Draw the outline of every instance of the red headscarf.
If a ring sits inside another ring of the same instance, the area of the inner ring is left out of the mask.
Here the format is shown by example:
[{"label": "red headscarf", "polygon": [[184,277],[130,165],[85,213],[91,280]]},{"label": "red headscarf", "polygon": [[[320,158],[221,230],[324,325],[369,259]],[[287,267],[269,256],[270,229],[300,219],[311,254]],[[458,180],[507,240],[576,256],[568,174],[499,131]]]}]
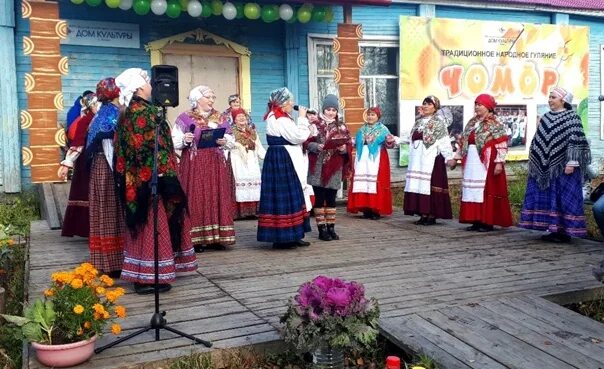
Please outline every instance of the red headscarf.
[{"label": "red headscarf", "polygon": [[483,106],[492,112],[495,108],[497,104],[493,96],[492,96],[488,94],[481,94],[476,98],[475,103],[479,104]]},{"label": "red headscarf", "polygon": [[382,114],[381,110],[379,106],[375,106],[367,109],[367,113],[372,112],[373,112],[378,116],[378,120],[380,119]]},{"label": "red headscarf", "polygon": [[118,97],[120,93],[120,89],[116,85],[114,77],[110,77],[102,80],[97,84],[96,89],[96,94],[99,101],[104,102],[108,102]]},{"label": "red headscarf", "polygon": [[238,109],[233,109],[231,110],[231,114],[233,122],[235,122],[236,118],[239,114],[243,114],[247,116],[247,115],[246,111],[242,108],[236,108]]}]

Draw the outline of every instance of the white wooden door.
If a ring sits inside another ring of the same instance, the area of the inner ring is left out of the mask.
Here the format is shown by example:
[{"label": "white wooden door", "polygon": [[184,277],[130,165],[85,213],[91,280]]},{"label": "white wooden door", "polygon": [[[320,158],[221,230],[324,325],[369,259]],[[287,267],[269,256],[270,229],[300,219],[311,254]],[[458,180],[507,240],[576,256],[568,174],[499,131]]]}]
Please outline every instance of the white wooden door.
[{"label": "white wooden door", "polygon": [[176,108],[168,108],[168,119],[172,124],[180,113],[190,108],[188,97],[190,90],[194,87],[200,85],[207,85],[213,89],[217,97],[214,106],[215,109],[221,112],[225,110],[228,106],[228,96],[239,92],[239,77],[238,68],[239,62],[237,57],[192,55],[182,54],[164,54],[163,64],[173,65],[178,67],[179,80],[179,106]]}]

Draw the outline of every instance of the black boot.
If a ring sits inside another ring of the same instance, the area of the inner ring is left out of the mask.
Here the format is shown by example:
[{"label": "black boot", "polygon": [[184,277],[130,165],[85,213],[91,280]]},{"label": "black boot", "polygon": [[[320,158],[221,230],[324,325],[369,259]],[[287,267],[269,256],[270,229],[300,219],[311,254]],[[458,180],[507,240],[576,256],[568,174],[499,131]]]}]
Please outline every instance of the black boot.
[{"label": "black boot", "polygon": [[328,231],[327,228],[326,224],[320,224],[322,225],[318,225],[319,235],[319,239],[323,241],[331,241],[332,239],[332,237]]},{"label": "black boot", "polygon": [[327,231],[331,237],[332,240],[338,240],[340,239],[338,235],[336,234],[335,229],[335,225],[334,223],[331,223],[327,224]]}]

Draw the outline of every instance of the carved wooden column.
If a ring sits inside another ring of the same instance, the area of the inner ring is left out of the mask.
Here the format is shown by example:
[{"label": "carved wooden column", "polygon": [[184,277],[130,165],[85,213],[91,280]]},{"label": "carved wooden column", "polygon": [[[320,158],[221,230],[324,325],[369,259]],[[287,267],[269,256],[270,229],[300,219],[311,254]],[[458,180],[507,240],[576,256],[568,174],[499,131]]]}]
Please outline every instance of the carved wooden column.
[{"label": "carved wooden column", "polygon": [[59,19],[59,2],[45,1],[32,1],[22,0],[22,17],[30,20],[30,35],[23,38],[23,53],[31,58],[31,73],[26,73],[24,78],[25,88],[27,95],[27,109],[20,112],[21,129],[29,129],[29,147],[24,143],[22,149],[23,166],[31,166],[31,183],[50,182],[56,182],[61,152],[60,147],[65,146],[65,133],[63,127],[59,127],[57,116],[58,112],[63,110],[62,75],[68,74],[68,62],[67,57],[61,57],[60,39],[67,37],[67,23]]},{"label": "carved wooden column", "polygon": [[339,60],[338,68],[334,72],[335,81],[338,85],[340,98],[340,107],[345,111],[345,120],[349,129],[353,135],[364,124],[365,101],[365,87],[360,80],[360,72],[364,64],[364,58],[359,49],[359,41],[362,37],[362,27],[359,25],[344,23],[346,24],[338,24],[337,38],[335,38],[333,48],[334,52],[338,54]]}]

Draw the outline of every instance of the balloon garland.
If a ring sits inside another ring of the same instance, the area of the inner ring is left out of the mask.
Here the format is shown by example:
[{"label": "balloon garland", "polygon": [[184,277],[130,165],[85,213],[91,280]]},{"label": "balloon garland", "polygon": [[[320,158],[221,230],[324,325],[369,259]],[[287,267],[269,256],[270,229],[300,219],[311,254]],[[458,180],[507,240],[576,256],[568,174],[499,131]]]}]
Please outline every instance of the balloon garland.
[{"label": "balloon garland", "polygon": [[[310,2],[297,7],[287,4],[268,4],[260,5],[255,2],[240,3],[226,0],[104,0],[106,6],[112,9],[132,10],[137,14],[143,16],[152,13],[159,16],[165,15],[171,18],[178,18],[184,11],[190,16],[196,18],[200,17],[221,16],[228,20],[245,18],[251,20],[261,19],[264,23],[270,23],[280,20],[290,23],[298,22],[302,23],[315,22],[324,22],[329,23],[333,21],[334,17],[333,9],[328,6],[313,6]],[[72,4],[80,5],[85,3],[92,7],[99,7],[103,0],[71,0]]]}]

